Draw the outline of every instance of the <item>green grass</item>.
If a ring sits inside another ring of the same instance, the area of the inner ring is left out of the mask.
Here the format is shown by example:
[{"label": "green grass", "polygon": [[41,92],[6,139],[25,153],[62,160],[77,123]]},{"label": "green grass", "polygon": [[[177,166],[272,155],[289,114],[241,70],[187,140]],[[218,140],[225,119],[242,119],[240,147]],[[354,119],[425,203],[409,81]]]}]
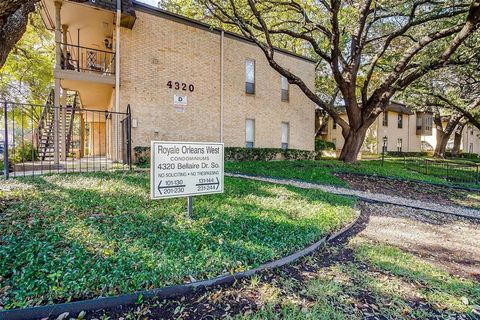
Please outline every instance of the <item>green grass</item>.
[{"label": "green grass", "polygon": [[473,183],[455,183],[445,180],[442,175],[428,175],[423,173],[405,169],[402,158],[390,158],[385,160],[383,168],[381,165],[381,160],[363,160],[353,164],[347,164],[337,160],[297,161],[244,162],[225,162],[225,170],[229,172],[275,177],[286,179],[296,179],[311,182],[336,186],[347,187],[347,183],[336,177],[334,173],[355,173],[373,175],[416,181],[441,184],[446,185],[456,185],[465,186],[473,188],[480,188],[480,186]]},{"label": "green grass", "polygon": [[[374,244],[364,240],[360,240],[348,245],[357,261],[337,262],[329,266],[320,268],[304,282],[292,281],[288,274],[278,277],[275,282],[250,283],[247,288],[256,292],[261,309],[253,314],[236,316],[235,319],[361,319],[370,313],[371,317],[380,315],[388,319],[456,319],[458,314],[471,314],[472,306],[480,303],[480,284],[472,280],[449,275],[445,270],[411,254],[391,246],[380,244]],[[422,308],[411,304],[416,300],[430,307]],[[360,312],[365,307],[370,310]]]},{"label": "green grass", "polygon": [[315,191],[225,177],[225,194],[194,197],[194,218],[191,222],[185,215],[186,200],[182,198],[153,201],[149,199],[149,173],[90,173],[13,179],[1,183],[0,199],[0,308],[8,309],[50,303],[118,294],[188,282],[255,267],[262,263],[275,259],[302,248],[352,220],[355,215],[354,200]]},{"label": "green grass", "polygon": [[359,260],[370,264],[378,269],[393,275],[405,281],[420,284],[417,294],[430,304],[451,311],[461,313],[468,313],[472,308],[462,302],[462,297],[466,298],[470,305],[480,304],[480,284],[472,280],[452,276],[445,270],[413,255],[402,251],[398,248],[392,246],[365,242],[361,242],[355,245],[356,249],[356,255]]}]

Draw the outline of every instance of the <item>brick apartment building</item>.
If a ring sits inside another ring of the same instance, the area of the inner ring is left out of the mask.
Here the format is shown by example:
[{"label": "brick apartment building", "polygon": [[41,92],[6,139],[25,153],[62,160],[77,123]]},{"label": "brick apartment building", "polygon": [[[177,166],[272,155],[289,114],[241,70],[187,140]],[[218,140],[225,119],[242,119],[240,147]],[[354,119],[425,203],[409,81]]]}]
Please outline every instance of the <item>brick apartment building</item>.
[{"label": "brick apartment building", "polygon": [[[151,140],[190,141],[223,141],[226,146],[284,148],[310,150],[314,149],[314,105],[296,86],[292,86],[269,66],[261,50],[253,43],[238,35],[138,2],[127,0],[121,0],[121,15],[117,15],[116,0],[41,0],[41,14],[47,28],[55,32],[57,61],[54,72],[55,84],[55,105],[65,105],[67,92],[76,92],[80,98],[82,108],[90,110],[125,112],[129,104],[131,112],[132,146],[149,146]],[[119,126],[109,124],[109,117],[83,117],[82,121],[87,129],[80,133],[88,147],[80,143],[83,155],[97,155],[118,158]],[[315,73],[315,65],[313,60],[279,49],[276,53],[279,62],[299,75],[313,88]],[[89,143],[94,133],[101,143]]]}]

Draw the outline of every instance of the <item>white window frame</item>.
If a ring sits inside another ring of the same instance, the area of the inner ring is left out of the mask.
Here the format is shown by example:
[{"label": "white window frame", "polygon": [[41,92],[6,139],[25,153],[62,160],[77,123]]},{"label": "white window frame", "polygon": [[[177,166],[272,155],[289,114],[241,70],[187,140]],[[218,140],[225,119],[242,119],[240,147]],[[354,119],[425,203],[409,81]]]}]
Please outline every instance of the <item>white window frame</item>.
[{"label": "white window frame", "polygon": [[[248,117],[245,121],[245,144],[247,148],[253,148],[255,144],[255,119],[249,118]],[[252,132],[250,135],[248,131],[249,126],[248,123],[251,123],[252,125]]]},{"label": "white window frame", "polygon": [[280,76],[281,92],[281,101],[288,102],[289,100],[289,83],[287,78],[282,75]]},{"label": "white window frame", "polygon": [[[244,63],[245,67],[245,92],[252,95],[255,94],[255,90],[256,66],[255,60],[250,58],[246,58]],[[250,67],[249,62],[251,62],[253,67],[253,78],[249,78],[249,69],[248,71],[249,65]]]},{"label": "white window frame", "polygon": [[[282,122],[281,125],[281,148],[285,150],[288,149],[289,145],[290,131],[290,127],[289,122]],[[285,127],[287,131],[286,134],[286,138],[284,134],[284,133],[284,129]]]}]

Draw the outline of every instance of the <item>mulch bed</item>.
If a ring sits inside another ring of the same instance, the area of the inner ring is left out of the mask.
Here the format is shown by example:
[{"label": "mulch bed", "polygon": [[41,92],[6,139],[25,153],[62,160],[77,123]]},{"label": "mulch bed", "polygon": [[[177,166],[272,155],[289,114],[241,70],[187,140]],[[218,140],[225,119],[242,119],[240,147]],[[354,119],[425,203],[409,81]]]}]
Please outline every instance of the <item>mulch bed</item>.
[{"label": "mulch bed", "polygon": [[368,192],[386,194],[386,195],[397,196],[417,200],[436,203],[451,206],[463,206],[476,208],[480,208],[480,196],[476,198],[469,197],[469,195],[475,194],[480,195],[480,191],[469,191],[456,189],[440,186],[403,180],[397,180],[371,176],[358,175],[347,173],[336,173],[335,175],[349,184],[352,189]]}]

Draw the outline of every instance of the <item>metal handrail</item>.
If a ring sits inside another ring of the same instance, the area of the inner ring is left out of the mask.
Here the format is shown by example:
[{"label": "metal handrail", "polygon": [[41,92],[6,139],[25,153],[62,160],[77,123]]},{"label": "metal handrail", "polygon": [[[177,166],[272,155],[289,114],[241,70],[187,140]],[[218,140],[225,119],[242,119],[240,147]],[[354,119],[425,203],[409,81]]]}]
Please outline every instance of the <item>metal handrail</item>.
[{"label": "metal handrail", "polygon": [[[65,70],[71,70],[81,72],[91,72],[114,75],[115,73],[115,52],[113,51],[103,50],[76,45],[60,42],[56,45],[62,46],[61,55],[62,55],[61,68]],[[64,51],[66,52],[66,56],[64,55]]]}]

